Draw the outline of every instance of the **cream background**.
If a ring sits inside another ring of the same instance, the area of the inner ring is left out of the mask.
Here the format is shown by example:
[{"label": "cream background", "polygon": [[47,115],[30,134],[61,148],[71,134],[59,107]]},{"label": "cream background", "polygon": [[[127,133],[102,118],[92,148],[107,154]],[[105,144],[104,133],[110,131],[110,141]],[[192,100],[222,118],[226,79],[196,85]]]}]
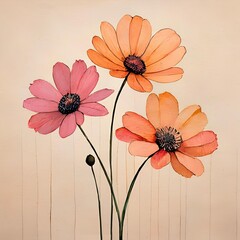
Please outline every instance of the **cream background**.
[{"label": "cream background", "polygon": [[[56,132],[46,136],[35,133],[26,126],[31,113],[22,108],[22,101],[29,96],[28,86],[34,80],[40,78],[53,82],[51,75],[52,67],[59,60],[71,66],[75,59],[84,59],[88,65],[92,64],[86,54],[86,50],[92,46],[91,42],[92,36],[100,34],[99,27],[101,21],[105,20],[115,25],[124,14],[139,15],[149,20],[153,27],[153,32],[166,27],[174,28],[182,38],[182,43],[188,51],[184,59],[180,64],[185,70],[184,79],[173,84],[155,84],[154,92],[171,91],[179,100],[181,108],[194,103],[200,104],[208,116],[209,121],[208,128],[219,134],[219,150],[211,156],[203,158],[205,173],[200,178],[185,179],[177,175],[169,166],[158,172],[147,165],[138,180],[130,202],[125,228],[125,239],[134,240],[140,239],[163,240],[240,240],[240,207],[239,196],[240,192],[239,135],[239,94],[240,88],[239,79],[240,3],[236,0],[201,0],[171,0],[167,1],[159,0],[140,1],[132,0],[115,1],[105,0],[69,0],[33,0],[9,1],[1,0],[0,5],[1,42],[0,47],[1,82],[0,95],[1,102],[0,139],[1,156],[0,161],[0,240],[50,240],[50,208],[52,204],[52,240],[99,239],[96,196],[90,170],[84,163],[85,157],[91,150],[78,130],[73,136],[62,140]],[[143,159],[131,157],[127,152],[127,145],[114,139],[114,166],[117,197],[121,206],[130,180]],[[107,158],[108,127],[110,120],[109,116],[100,118],[86,118],[83,127],[103,158]],[[147,94],[139,94],[126,87],[120,100],[117,113],[116,127],[121,126],[121,115],[129,109],[143,114]],[[96,170],[101,189],[104,232],[108,240],[109,194],[105,179],[96,164]],[[106,87],[115,89],[115,95],[103,102],[108,109],[112,109],[113,100],[122,81],[110,77],[107,70],[98,68],[101,78],[97,88]],[[52,179],[52,195],[49,193]],[[116,225],[113,231],[117,232]]]}]

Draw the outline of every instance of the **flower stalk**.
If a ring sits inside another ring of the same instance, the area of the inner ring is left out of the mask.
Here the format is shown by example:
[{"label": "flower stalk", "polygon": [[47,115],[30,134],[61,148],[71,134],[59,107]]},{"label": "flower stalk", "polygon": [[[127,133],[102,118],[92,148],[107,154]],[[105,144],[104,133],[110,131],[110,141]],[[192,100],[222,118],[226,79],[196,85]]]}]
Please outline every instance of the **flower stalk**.
[{"label": "flower stalk", "polygon": [[101,203],[99,191],[97,181],[94,170],[93,166],[91,166],[91,170],[93,175],[94,180],[97,194],[98,202],[99,218],[100,236],[100,240],[103,240],[102,225],[101,209]]},{"label": "flower stalk", "polygon": [[80,125],[78,125],[79,128],[85,138],[91,147],[97,158],[102,169],[106,179],[110,188],[111,194],[117,215],[119,226],[119,233],[121,230],[121,222],[120,213],[118,205],[114,191],[112,184],[105,167],[101,159],[92,143]]},{"label": "flower stalk", "polygon": [[142,169],[146,163],[155,153],[152,154],[145,159],[145,160],[138,169],[133,178],[129,187],[126,198],[124,204],[121,216],[121,221],[122,229],[121,227],[122,233],[121,235],[123,235],[123,230],[125,217],[127,209],[127,208],[131,194],[136,181],[139,174]]},{"label": "flower stalk", "polygon": [[[109,145],[109,161],[110,173],[110,177],[111,185],[113,181],[113,177],[112,160],[112,151],[113,131],[114,121],[117,104],[121,93],[127,81],[127,79],[129,75],[129,72],[128,74],[125,78],[121,85],[117,95],[114,103],[112,115],[111,120],[110,130]],[[110,216],[110,239],[112,240],[112,239],[113,233],[112,235],[113,227],[113,199],[111,195],[111,199]]]}]

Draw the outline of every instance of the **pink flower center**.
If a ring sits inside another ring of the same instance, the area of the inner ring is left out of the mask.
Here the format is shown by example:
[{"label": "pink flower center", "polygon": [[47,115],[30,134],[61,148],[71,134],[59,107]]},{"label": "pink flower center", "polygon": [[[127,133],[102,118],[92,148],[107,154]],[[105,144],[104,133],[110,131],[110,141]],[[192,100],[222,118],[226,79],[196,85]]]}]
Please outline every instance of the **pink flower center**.
[{"label": "pink flower center", "polygon": [[80,99],[79,95],[70,93],[68,93],[62,97],[60,101],[58,106],[59,112],[61,112],[63,114],[69,114],[76,111],[79,107],[80,105]]},{"label": "pink flower center", "polygon": [[156,132],[156,142],[160,149],[163,149],[168,152],[173,152],[177,150],[180,146],[182,142],[182,138],[180,134],[175,128],[169,127],[163,127],[165,128],[157,129]]},{"label": "pink flower center", "polygon": [[142,74],[146,71],[146,67],[144,62],[140,57],[133,55],[129,55],[124,61],[124,65],[127,70],[127,71],[131,72],[135,74]]}]

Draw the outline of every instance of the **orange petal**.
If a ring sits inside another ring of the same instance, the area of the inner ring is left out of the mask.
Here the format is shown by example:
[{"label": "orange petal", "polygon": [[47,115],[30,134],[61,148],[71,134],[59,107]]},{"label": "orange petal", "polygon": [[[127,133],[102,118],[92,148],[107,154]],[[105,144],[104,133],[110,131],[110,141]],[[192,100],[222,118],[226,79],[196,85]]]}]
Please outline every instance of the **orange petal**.
[{"label": "orange petal", "polygon": [[119,78],[125,78],[127,76],[128,72],[126,71],[122,71],[118,70],[120,71],[111,70],[110,73],[111,76]]},{"label": "orange petal", "polygon": [[133,133],[127,129],[123,127],[116,130],[116,137],[120,140],[126,142],[130,142],[136,140],[143,140],[143,138],[142,137],[138,135]]},{"label": "orange petal", "polygon": [[218,145],[217,140],[216,140],[212,142],[201,146],[189,147],[183,147],[181,146],[178,150],[181,152],[194,157],[199,157],[208,155],[212,153],[217,149]]},{"label": "orange petal", "polygon": [[93,38],[92,42],[96,50],[102,55],[108,59],[112,62],[118,65],[123,66],[123,62],[112,53],[109,49],[106,44],[100,37],[97,36],[93,37]]},{"label": "orange petal", "polygon": [[186,155],[180,152],[176,151],[175,154],[180,163],[184,166],[195,175],[198,176],[202,175],[202,174],[204,171],[204,167],[202,163],[199,159],[192,157]]},{"label": "orange petal", "polygon": [[174,82],[181,79],[183,75],[181,74],[177,75],[161,76],[160,76],[155,73],[150,73],[152,74],[144,74],[144,75],[146,78],[156,82],[163,83],[167,83]]},{"label": "orange petal", "polygon": [[151,26],[148,20],[144,19],[142,23],[142,27],[138,42],[137,47],[135,51],[135,55],[137,56],[141,56],[143,54],[147,47],[149,43],[151,38],[152,30]]},{"label": "orange petal", "polygon": [[154,35],[151,39],[149,44],[146,50],[142,56],[142,60],[146,62],[151,56],[154,51],[162,44],[164,43],[164,41],[174,34],[176,32],[171,29],[163,29],[161,30],[160,30],[156,33]]},{"label": "orange petal", "polygon": [[171,82],[177,81],[177,80],[181,79],[183,75],[183,71],[182,69],[177,67],[172,67],[174,68],[169,68],[169,69],[158,72],[150,73],[146,73],[142,75],[148,79],[158,82],[166,83]]},{"label": "orange petal", "polygon": [[145,92],[151,92],[153,88],[152,83],[147,79],[143,76],[141,75],[136,75],[136,78],[140,85],[141,85]]},{"label": "orange petal", "polygon": [[139,16],[134,16],[130,24],[129,41],[130,39],[130,51],[131,55],[135,55],[136,48],[137,46],[141,31],[142,27],[143,18]]},{"label": "orange petal", "polygon": [[117,34],[118,42],[121,50],[124,56],[127,57],[130,53],[130,49],[129,34],[130,24],[132,20],[132,17],[129,15],[124,15],[120,20],[117,26],[117,31],[116,29]]},{"label": "orange petal", "polygon": [[147,79],[145,78],[141,75],[136,75],[132,73],[128,76],[128,77],[127,81],[130,87],[137,91],[142,92],[151,92],[153,87],[151,82]]},{"label": "orange petal", "polygon": [[194,174],[189,170],[185,167],[185,166],[180,163],[175,154],[176,153],[170,153],[171,157],[171,164],[174,170],[179,174],[187,178],[189,178]]},{"label": "orange petal", "polygon": [[146,69],[146,73],[153,72],[155,72],[167,69],[174,66],[180,62],[184,55],[185,55],[186,51],[185,47],[183,47],[181,46],[169,54],[164,58],[153,64],[147,66]]},{"label": "orange petal", "polygon": [[102,36],[108,47],[114,54],[116,56],[123,61],[124,59],[124,57],[120,49],[117,38],[116,32],[112,25],[110,23],[106,22],[102,22],[100,28]]},{"label": "orange petal", "polygon": [[123,115],[122,119],[124,127],[131,131],[133,133],[138,135],[151,142],[155,142],[156,138],[155,136],[156,130],[148,120],[141,116],[136,113],[132,112],[126,112],[125,115]]},{"label": "orange petal", "polygon": [[148,96],[146,104],[146,114],[148,119],[155,128],[160,128],[160,114],[159,103],[159,99],[157,95],[153,93]]},{"label": "orange petal", "polygon": [[161,150],[154,154],[154,155],[151,159],[151,163],[152,167],[156,169],[160,169],[162,168],[168,164],[169,164],[170,160],[170,154],[167,152],[163,150]]},{"label": "orange petal", "polygon": [[192,105],[190,106],[189,106],[182,110],[178,116],[174,124],[174,128],[178,129],[189,120],[190,117],[200,112],[201,112],[201,107],[198,105]]},{"label": "orange petal", "polygon": [[165,39],[162,43],[151,55],[148,60],[145,61],[146,65],[150,65],[164,58],[178,47],[179,47],[180,43],[181,43],[181,39],[179,35],[175,32],[173,32],[169,37]]},{"label": "orange petal", "polygon": [[160,126],[162,127],[169,126],[173,126],[174,122],[175,122],[179,112],[178,103],[177,99],[171,94],[169,92],[165,92],[159,95],[159,100],[160,118]]},{"label": "orange petal", "polygon": [[88,56],[94,64],[95,64],[101,67],[108,69],[115,70],[119,70],[124,71],[125,69],[125,68],[116,64],[112,62],[108,59],[106,58],[102,55],[95,51],[91,49],[90,48],[87,52]]},{"label": "orange petal", "polygon": [[186,140],[197,134],[202,131],[205,127],[208,121],[207,118],[206,114],[202,112],[198,112],[200,113],[195,114],[189,118],[189,120],[184,123],[178,130],[181,134],[183,140]]},{"label": "orange petal", "polygon": [[154,153],[154,152],[158,151],[159,148],[157,144],[155,143],[148,142],[142,141],[134,141],[129,144],[129,151],[131,155],[138,156],[147,157]]}]

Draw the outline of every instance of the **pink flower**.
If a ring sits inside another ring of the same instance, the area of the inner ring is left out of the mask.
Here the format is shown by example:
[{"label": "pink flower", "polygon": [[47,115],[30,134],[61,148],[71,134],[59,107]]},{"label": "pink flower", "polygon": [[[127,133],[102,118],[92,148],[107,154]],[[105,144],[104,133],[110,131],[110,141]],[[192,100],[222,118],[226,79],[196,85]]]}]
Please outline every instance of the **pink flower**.
[{"label": "pink flower", "polygon": [[38,113],[34,115],[30,118],[28,123],[29,127],[42,134],[48,134],[59,128],[59,133],[62,138],[64,138],[72,134],[75,130],[77,125],[82,125],[84,121],[84,115],[93,116],[103,116],[108,114],[108,110],[98,102],[106,98],[114,92],[110,89],[102,89],[91,94],[97,83],[99,78],[99,75],[96,70],[96,66],[87,67],[84,61],[78,60],[72,65],[72,71],[70,71],[69,67],[60,62],[56,63],[53,67],[53,77],[57,90],[51,84],[44,80],[36,80],[30,85],[29,90],[35,96],[24,100],[23,107]]}]

